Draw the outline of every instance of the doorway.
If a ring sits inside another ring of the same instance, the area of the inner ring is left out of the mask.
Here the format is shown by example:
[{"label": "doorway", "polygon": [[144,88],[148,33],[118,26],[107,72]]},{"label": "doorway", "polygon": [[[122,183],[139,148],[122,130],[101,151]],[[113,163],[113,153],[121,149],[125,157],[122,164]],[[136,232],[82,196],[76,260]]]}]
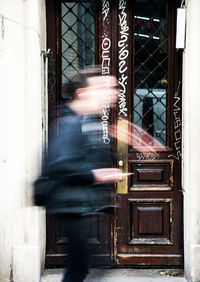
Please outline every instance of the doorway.
[{"label": "doorway", "polygon": [[[100,1],[94,0],[81,1],[47,0],[47,34],[48,46],[51,50],[49,60],[49,109],[59,106],[63,82],[70,79],[76,69],[87,65],[100,64],[102,68],[102,75],[113,74],[118,77],[120,93],[117,110],[113,113],[109,112],[109,101],[104,101],[102,111],[102,125],[104,129],[103,142],[110,142],[107,129],[110,121],[126,120],[137,125],[165,146],[167,150],[154,153],[141,153],[119,142],[113,145],[117,154],[116,164],[125,172],[134,173],[112,188],[115,192],[120,208],[115,210],[114,214],[108,214],[97,217],[96,228],[91,228],[91,243],[95,250],[94,263],[106,265],[173,266],[180,266],[183,262],[181,163],[181,60],[175,49],[175,34],[177,1],[167,0],[141,0],[127,1],[123,0],[113,1],[104,0]],[[56,216],[47,215],[47,237],[46,266],[63,266],[65,257],[64,246],[66,239],[63,227]],[[56,135],[56,124],[49,134]],[[53,115],[59,115],[59,111],[55,110]],[[50,120],[56,116],[49,116]]]}]

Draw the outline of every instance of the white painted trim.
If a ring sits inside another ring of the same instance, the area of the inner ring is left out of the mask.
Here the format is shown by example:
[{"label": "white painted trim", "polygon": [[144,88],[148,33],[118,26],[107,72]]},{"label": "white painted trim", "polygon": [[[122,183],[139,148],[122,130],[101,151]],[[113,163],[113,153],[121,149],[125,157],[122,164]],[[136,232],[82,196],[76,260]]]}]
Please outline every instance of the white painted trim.
[{"label": "white painted trim", "polygon": [[200,281],[200,207],[199,203],[200,195],[200,165],[199,161],[200,157],[200,112],[199,108],[200,94],[200,88],[199,84],[200,78],[200,34],[199,30],[200,22],[200,0],[188,0],[186,4],[187,8],[186,42],[186,48],[183,54],[183,179],[182,179],[184,191],[185,189],[184,198],[184,257],[185,273],[187,280],[195,282]]}]

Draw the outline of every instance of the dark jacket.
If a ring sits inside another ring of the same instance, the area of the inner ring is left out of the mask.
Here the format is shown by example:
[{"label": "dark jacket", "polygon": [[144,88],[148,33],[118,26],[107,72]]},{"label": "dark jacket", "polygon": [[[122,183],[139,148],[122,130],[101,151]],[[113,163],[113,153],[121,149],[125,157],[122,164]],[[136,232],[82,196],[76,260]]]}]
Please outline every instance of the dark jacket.
[{"label": "dark jacket", "polygon": [[[111,155],[110,150],[110,146],[103,144],[102,137],[102,133],[99,129],[100,123],[94,122],[94,119],[85,116],[83,117],[75,113],[67,106],[63,106],[61,115],[58,119],[58,136],[49,141],[48,157],[44,167],[44,175],[49,176],[51,180],[56,180],[56,184],[49,194],[46,206],[47,210],[54,213],[65,213],[86,214],[95,213],[106,209],[112,206],[110,189],[109,185],[94,185],[94,177],[91,169],[110,167],[110,159]],[[96,125],[97,130],[93,130]]]}]

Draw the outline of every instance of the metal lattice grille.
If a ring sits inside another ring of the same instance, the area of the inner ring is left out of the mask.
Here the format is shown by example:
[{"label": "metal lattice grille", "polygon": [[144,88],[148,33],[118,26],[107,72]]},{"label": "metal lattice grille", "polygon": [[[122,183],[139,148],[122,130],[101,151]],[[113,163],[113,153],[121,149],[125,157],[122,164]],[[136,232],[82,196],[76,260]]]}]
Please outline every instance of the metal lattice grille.
[{"label": "metal lattice grille", "polygon": [[68,81],[73,75],[76,70],[87,65],[91,65],[95,64],[95,20],[96,8],[95,1],[89,0],[87,1],[78,1],[74,2],[68,1],[63,1],[61,4],[62,26],[62,83]]},{"label": "metal lattice grille", "polygon": [[134,122],[143,128],[154,137],[166,145],[166,103],[167,87],[168,65],[168,26],[166,1],[162,0],[156,0],[142,1],[136,0],[134,22],[135,53],[134,58],[135,62],[134,79],[134,87],[135,91],[134,96]]}]

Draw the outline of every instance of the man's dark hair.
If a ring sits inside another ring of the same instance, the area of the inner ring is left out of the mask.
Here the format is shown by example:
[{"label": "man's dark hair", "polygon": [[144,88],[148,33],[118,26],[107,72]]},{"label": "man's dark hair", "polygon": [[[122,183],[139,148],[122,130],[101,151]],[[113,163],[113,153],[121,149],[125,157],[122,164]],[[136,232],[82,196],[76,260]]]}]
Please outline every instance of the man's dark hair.
[{"label": "man's dark hair", "polygon": [[101,68],[96,66],[88,66],[90,67],[85,67],[85,68],[79,71],[74,75],[72,79],[71,79],[63,85],[62,90],[62,96],[63,102],[69,102],[73,100],[74,99],[76,90],[80,88],[84,88],[88,86],[87,80],[88,78],[102,75]]}]

